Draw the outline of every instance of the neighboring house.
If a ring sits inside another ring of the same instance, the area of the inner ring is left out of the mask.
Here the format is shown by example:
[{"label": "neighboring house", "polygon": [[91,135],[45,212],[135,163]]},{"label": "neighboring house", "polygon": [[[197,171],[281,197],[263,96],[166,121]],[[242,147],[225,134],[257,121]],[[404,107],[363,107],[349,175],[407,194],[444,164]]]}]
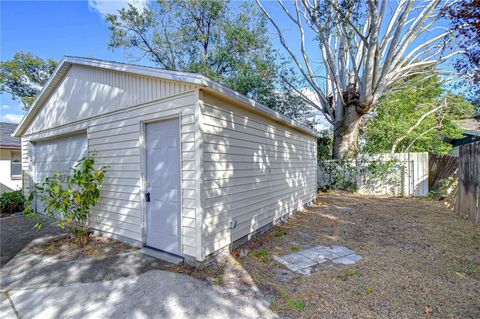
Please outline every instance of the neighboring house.
[{"label": "neighboring house", "polygon": [[88,152],[95,153],[97,163],[109,166],[98,205],[93,210],[95,229],[104,234],[130,243],[151,247],[183,257],[191,264],[203,262],[235,245],[251,238],[252,234],[269,226],[313,201],[316,196],[316,134],[266,107],[201,75],[84,58],[65,57],[16,130],[15,135],[22,137],[24,188],[27,193],[35,183],[57,171],[66,171],[80,158]]},{"label": "neighboring house", "polygon": [[480,115],[470,119],[458,120],[459,127],[463,129],[463,137],[458,139],[451,140],[450,142],[454,148],[450,152],[451,155],[459,156],[459,149],[461,145],[473,143],[480,141]]},{"label": "neighboring house", "polygon": [[22,174],[21,151],[21,147],[20,138],[11,136],[14,132],[18,124],[5,123],[1,122],[0,125],[0,193],[21,189],[22,187]]}]

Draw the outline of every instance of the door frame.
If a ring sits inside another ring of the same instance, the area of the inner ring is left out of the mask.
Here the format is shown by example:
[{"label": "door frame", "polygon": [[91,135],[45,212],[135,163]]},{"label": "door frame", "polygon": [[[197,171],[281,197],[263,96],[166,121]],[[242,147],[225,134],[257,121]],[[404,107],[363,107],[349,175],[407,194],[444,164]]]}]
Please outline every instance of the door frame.
[{"label": "door frame", "polygon": [[167,120],[177,119],[178,123],[179,161],[179,178],[180,182],[179,189],[179,202],[178,223],[178,242],[180,250],[180,256],[183,256],[182,223],[182,213],[183,193],[182,184],[183,168],[182,155],[181,132],[181,120],[182,116],[180,112],[172,115],[152,119],[141,121],[139,122],[140,128],[139,140],[140,150],[140,184],[141,230],[142,246],[147,247],[147,208],[145,195],[146,191],[147,159],[147,153],[146,136],[147,132],[146,128],[147,124],[158,123]]}]

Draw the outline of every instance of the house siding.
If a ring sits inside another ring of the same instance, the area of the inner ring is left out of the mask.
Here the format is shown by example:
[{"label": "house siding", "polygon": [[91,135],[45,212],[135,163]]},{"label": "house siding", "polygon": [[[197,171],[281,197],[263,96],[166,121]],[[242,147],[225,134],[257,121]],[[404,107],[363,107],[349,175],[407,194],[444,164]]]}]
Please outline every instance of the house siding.
[{"label": "house siding", "polygon": [[[203,153],[203,185],[202,190],[203,214],[202,231],[204,243],[204,254],[208,255],[270,223],[275,222],[280,218],[297,210],[315,198],[316,190],[316,138],[244,109],[238,104],[227,101],[211,93],[204,93],[201,109],[202,113]],[[236,227],[231,229],[231,220],[236,220]]]},{"label": "house siding", "polygon": [[118,111],[124,108],[172,96],[196,89],[195,85],[182,82],[172,81],[141,76],[128,73],[81,65],[73,65],[57,88],[46,101],[37,115],[28,128],[27,134],[57,127],[103,114]]},{"label": "house siding", "polygon": [[92,212],[94,228],[115,237],[126,238],[131,241],[142,242],[143,212],[141,191],[142,152],[141,123],[176,116],[180,118],[182,201],[181,237],[183,254],[196,257],[197,249],[195,231],[197,223],[196,217],[195,192],[196,187],[194,146],[195,142],[195,110],[198,94],[193,85],[168,81],[145,78],[124,73],[81,66],[73,66],[34,119],[22,139],[24,182],[26,194],[30,193],[32,178],[32,141],[49,138],[86,130],[89,152],[95,155],[97,165],[107,165],[109,169],[105,177],[100,199]]}]

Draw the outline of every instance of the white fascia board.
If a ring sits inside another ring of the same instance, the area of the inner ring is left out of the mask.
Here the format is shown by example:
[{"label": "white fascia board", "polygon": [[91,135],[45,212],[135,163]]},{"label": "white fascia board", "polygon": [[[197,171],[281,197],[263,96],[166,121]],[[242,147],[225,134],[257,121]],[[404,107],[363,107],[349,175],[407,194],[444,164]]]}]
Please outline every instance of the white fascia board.
[{"label": "white fascia board", "polygon": [[55,79],[60,76],[58,71],[67,69],[73,64],[77,64],[122,72],[131,73],[145,76],[189,83],[205,87],[230,97],[249,106],[254,109],[258,110],[271,118],[298,129],[308,134],[318,138],[319,136],[315,131],[304,126],[294,121],[271,109],[266,107],[243,95],[235,91],[200,74],[167,70],[150,67],[87,58],[75,57],[67,57],[63,58],[55,70],[47,83],[35,100],[27,113],[17,127],[12,136],[21,136],[29,119],[36,113],[41,103],[39,103],[49,91]]}]

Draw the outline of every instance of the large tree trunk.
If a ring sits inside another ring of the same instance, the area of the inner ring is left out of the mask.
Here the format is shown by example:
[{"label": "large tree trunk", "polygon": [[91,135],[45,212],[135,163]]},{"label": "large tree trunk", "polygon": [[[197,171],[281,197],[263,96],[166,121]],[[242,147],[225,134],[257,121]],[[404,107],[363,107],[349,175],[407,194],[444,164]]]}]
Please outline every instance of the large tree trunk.
[{"label": "large tree trunk", "polygon": [[358,98],[358,94],[348,91],[344,93],[344,99],[346,103],[344,107],[344,113],[340,120],[334,123],[333,159],[351,158],[355,157],[359,151],[358,147],[359,127],[362,116],[368,112],[370,106],[362,105]]},{"label": "large tree trunk", "polygon": [[344,118],[344,120],[340,122],[335,123],[334,128],[333,153],[333,158],[336,159],[348,158],[352,158],[356,156],[358,152],[358,148],[359,126],[361,118],[360,114],[356,113],[358,118]]}]

